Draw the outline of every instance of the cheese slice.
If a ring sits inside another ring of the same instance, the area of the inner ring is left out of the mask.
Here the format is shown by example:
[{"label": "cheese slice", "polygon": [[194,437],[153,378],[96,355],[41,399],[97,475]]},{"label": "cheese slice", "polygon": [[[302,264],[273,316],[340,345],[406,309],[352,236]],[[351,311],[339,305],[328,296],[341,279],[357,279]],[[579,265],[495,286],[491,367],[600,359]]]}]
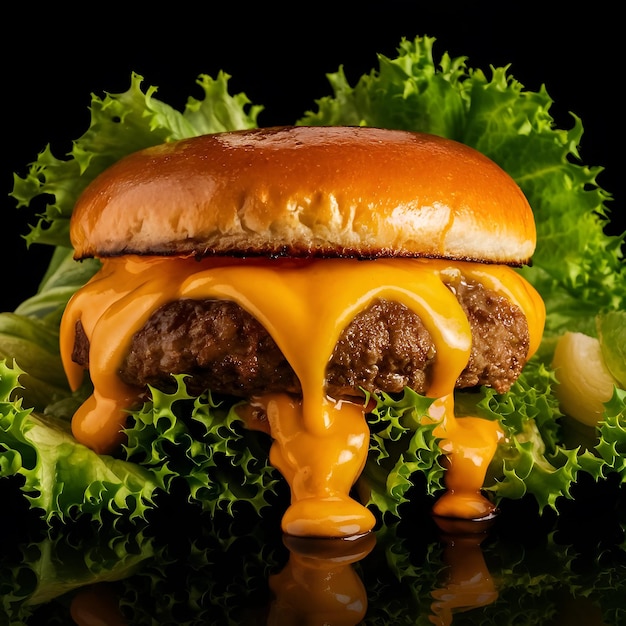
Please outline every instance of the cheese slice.
[{"label": "cheese slice", "polygon": [[485,473],[502,433],[494,422],[473,418],[455,419],[453,403],[454,383],[468,361],[472,341],[469,323],[454,294],[445,286],[442,275],[453,267],[468,278],[478,280],[522,308],[529,322],[531,355],[539,344],[545,315],[543,303],[532,287],[511,268],[450,261],[393,258],[362,261],[350,259],[296,260],[210,259],[125,256],[103,260],[102,270],[69,301],[61,325],[61,355],[71,388],[79,387],[85,371],[71,359],[77,322],[81,323],[90,345],[89,368],[94,394],[78,409],[71,422],[75,438],[100,453],[110,452],[121,442],[128,409],[138,402],[138,390],[123,383],[117,374],[134,336],[159,306],[182,298],[233,300],[257,319],[271,335],[301,382],[302,398],[296,399],[278,393],[251,400],[267,413],[273,444],[269,458],[290,483],[292,502],[283,519],[283,531],[300,536],[347,536],[371,530],[376,522],[370,511],[349,497],[349,491],[364,468],[370,438],[362,405],[331,399],[325,393],[325,371],[342,330],[377,297],[400,302],[419,315],[435,343],[436,355],[428,396],[436,399],[429,418],[437,422],[436,435],[443,437],[442,448],[448,457],[447,493],[436,513],[459,517],[483,517],[491,512],[491,505],[479,494]]}]

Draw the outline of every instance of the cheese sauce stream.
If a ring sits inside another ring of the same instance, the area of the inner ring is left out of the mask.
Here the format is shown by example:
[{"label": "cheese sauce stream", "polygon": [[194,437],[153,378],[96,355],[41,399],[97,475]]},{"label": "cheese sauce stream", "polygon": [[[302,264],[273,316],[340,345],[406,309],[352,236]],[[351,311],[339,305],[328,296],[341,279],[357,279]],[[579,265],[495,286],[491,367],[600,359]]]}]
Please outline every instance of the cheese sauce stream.
[{"label": "cheese sauce stream", "polygon": [[61,324],[61,354],[70,385],[75,389],[82,382],[83,369],[71,360],[77,321],[81,323],[90,344],[89,369],[95,392],[73,416],[72,427],[75,438],[100,453],[110,452],[123,440],[120,431],[124,426],[128,409],[137,403],[138,391],[122,382],[117,375],[135,333],[143,327],[157,307],[181,298],[233,300],[252,315],[267,329],[302,383],[302,400],[296,400],[280,393],[253,399],[267,414],[273,443],[269,460],[289,481],[293,500],[282,521],[283,531],[300,536],[346,536],[371,530],[375,520],[370,511],[349,497],[349,491],[363,469],[368,452],[369,434],[362,405],[335,401],[325,395],[325,370],[344,327],[376,298],[399,301],[420,316],[437,349],[428,396],[439,399],[433,405],[430,417],[438,423],[436,434],[443,438],[442,447],[448,456],[447,493],[435,513],[460,517],[479,517],[489,514],[491,506],[480,494],[485,472],[501,434],[495,423],[476,418],[454,418],[452,395],[457,377],[467,363],[471,347],[470,325],[456,298],[441,280],[440,273],[453,265],[469,278],[474,277],[520,306],[528,318],[532,352],[538,344],[543,324],[543,303],[526,282],[510,268],[418,259],[380,259],[372,262],[343,259],[311,261],[210,259],[202,260],[128,256],[104,260],[102,270],[70,300]]}]

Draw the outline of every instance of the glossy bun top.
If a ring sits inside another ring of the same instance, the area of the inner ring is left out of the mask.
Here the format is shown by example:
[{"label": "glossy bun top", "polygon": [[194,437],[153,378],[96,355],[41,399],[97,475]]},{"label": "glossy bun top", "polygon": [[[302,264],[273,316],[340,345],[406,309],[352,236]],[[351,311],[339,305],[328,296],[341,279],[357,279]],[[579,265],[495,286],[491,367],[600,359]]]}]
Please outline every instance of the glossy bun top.
[{"label": "glossy bun top", "polygon": [[119,256],[124,254],[202,256],[210,255],[323,257],[340,256],[367,258],[398,256],[443,258],[513,264],[527,263],[537,243],[532,209],[514,180],[490,159],[462,143],[427,134],[365,127],[293,127],[269,128],[204,135],[145,149],[123,158],[95,179],[79,198],[71,219],[71,236],[76,258]]}]

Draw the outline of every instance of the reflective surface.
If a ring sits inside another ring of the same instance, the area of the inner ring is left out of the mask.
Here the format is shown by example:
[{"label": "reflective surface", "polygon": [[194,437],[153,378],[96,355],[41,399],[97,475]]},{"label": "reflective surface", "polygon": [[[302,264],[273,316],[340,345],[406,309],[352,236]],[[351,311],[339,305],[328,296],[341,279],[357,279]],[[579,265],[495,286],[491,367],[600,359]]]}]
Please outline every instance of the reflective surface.
[{"label": "reflective surface", "polygon": [[300,539],[279,534],[280,511],[271,511],[262,522],[242,509],[234,519],[225,516],[211,520],[179,501],[163,502],[147,528],[123,528],[124,520],[105,520],[102,528],[71,522],[58,531],[47,532],[16,502],[8,484],[2,485],[2,499],[16,514],[3,521],[0,566],[0,624],[261,624],[292,625],[421,624],[452,625],[474,624],[617,625],[626,623],[626,491],[612,480],[595,485],[590,481],[577,487],[576,500],[560,503],[561,515],[538,515],[532,502],[510,502],[495,519],[484,523],[460,522],[432,517],[429,502],[407,504],[404,520],[377,526],[377,531],[348,540]]}]

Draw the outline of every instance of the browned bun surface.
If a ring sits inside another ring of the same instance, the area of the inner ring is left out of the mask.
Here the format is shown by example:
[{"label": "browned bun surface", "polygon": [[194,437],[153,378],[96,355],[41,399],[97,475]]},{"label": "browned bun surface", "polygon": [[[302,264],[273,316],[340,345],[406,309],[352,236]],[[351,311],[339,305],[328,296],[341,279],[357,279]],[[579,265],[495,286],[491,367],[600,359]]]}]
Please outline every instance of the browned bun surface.
[{"label": "browned bun surface", "polygon": [[120,160],[91,183],[77,202],[71,221],[71,236],[76,258],[128,255],[235,255],[344,256],[367,257],[385,256],[436,257],[514,264],[527,262],[534,250],[536,235],[532,211],[518,185],[500,167],[474,149],[453,141],[426,134],[361,127],[282,127],[206,135],[145,149]]}]

